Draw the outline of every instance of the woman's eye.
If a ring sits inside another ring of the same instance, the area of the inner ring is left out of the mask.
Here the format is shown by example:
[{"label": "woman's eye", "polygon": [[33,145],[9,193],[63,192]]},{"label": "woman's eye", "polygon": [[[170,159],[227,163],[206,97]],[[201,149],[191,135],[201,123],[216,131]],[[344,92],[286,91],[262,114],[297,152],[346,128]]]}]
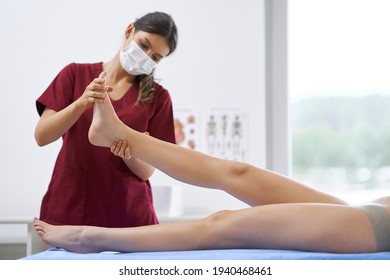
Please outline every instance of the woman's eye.
[{"label": "woman's eye", "polygon": [[149,49],[148,48],[148,47],[145,43],[141,43],[141,48],[145,50]]},{"label": "woman's eye", "polygon": [[158,63],[160,60],[158,57],[153,56],[152,58],[154,62]]}]

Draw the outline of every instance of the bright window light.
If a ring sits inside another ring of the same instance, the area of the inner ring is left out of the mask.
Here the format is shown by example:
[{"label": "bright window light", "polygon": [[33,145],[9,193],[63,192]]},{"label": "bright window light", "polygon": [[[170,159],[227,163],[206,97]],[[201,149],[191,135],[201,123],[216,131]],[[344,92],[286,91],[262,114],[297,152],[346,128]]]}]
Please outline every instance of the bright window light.
[{"label": "bright window light", "polygon": [[390,40],[388,29],[390,25],[390,1],[382,0],[290,0],[289,4],[289,89],[291,109],[292,154],[293,176],[318,188],[333,192],[388,189],[390,184]]}]

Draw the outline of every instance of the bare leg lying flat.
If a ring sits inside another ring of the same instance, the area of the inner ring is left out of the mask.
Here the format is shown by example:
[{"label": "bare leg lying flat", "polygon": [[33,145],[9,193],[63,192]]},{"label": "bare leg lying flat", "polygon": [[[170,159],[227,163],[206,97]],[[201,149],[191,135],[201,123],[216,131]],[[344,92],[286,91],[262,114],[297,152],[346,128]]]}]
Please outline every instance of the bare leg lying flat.
[{"label": "bare leg lying flat", "polygon": [[374,234],[367,216],[363,210],[350,206],[327,204],[308,204],[293,203],[258,206],[240,210],[219,212],[198,221],[183,222],[128,228],[103,228],[87,226],[53,226],[38,220],[34,221],[35,229],[44,242],[51,246],[61,247],[69,251],[84,253],[107,251],[131,252],[212,249],[243,248],[258,248],[281,249],[345,253],[375,252],[376,246]]},{"label": "bare leg lying flat", "polygon": [[335,197],[313,189],[281,175],[247,164],[215,158],[199,152],[168,143],[132,130],[123,124],[116,115],[109,99],[106,95],[106,102],[102,104],[95,104],[92,124],[89,133],[89,138],[91,143],[98,146],[110,147],[113,142],[119,139],[127,140],[131,144],[133,155],[159,169],[170,176],[180,181],[194,185],[223,190],[252,206],[279,203],[313,202],[322,203],[345,204],[345,202]]}]

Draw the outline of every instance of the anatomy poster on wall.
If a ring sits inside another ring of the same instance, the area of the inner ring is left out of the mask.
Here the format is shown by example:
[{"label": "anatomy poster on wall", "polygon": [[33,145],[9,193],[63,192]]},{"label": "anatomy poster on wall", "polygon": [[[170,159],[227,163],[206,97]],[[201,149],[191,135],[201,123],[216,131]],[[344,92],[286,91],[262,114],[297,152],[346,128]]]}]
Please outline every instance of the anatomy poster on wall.
[{"label": "anatomy poster on wall", "polygon": [[203,148],[202,150],[209,154],[220,158],[239,161],[245,161],[246,153],[245,130],[245,116],[242,110],[238,109],[217,108],[215,109],[211,109],[203,114],[202,127],[202,138]]}]

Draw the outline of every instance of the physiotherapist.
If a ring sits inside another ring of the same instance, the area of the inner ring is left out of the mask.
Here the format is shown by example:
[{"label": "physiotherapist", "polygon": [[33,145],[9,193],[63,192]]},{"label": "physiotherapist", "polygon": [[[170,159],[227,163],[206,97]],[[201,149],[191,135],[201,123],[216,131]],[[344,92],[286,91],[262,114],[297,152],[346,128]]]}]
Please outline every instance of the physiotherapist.
[{"label": "physiotherapist", "polygon": [[[63,68],[35,103],[40,117],[35,130],[35,139],[39,146],[45,146],[62,137],[63,142],[57,158],[49,185],[41,203],[40,216],[41,220],[58,225],[66,224],[111,227],[131,227],[158,223],[154,208],[151,187],[149,180],[154,171],[153,167],[131,155],[131,149],[126,141],[119,141],[112,144],[111,150],[91,145],[88,139],[88,132],[92,119],[94,103],[103,102],[105,92],[109,91],[109,96],[117,115],[128,126],[140,132],[146,132],[154,137],[167,142],[175,143],[174,125],[171,99],[168,91],[154,81],[153,73],[156,66],[160,61],[175,51],[177,44],[177,28],[171,16],[160,11],[144,15],[126,28],[122,46],[110,61],[88,64],[72,63]],[[105,82],[99,76],[104,70],[106,74]],[[91,47],[96,47],[96,42],[92,42]]]}]

